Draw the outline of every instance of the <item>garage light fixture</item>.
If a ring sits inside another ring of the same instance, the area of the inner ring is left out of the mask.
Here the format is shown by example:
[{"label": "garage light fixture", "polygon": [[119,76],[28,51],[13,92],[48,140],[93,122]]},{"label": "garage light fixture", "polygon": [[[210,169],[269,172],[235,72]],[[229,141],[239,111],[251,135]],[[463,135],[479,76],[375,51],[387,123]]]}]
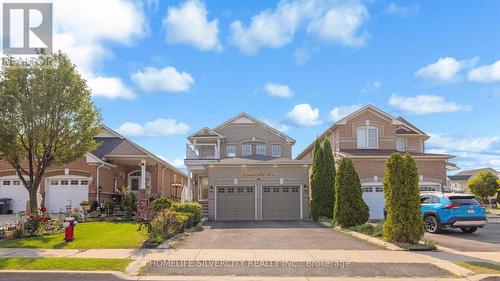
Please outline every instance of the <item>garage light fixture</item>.
[{"label": "garage light fixture", "polygon": [[308,185],[306,185],[308,184],[304,185],[304,191],[308,191]]},{"label": "garage light fixture", "polygon": [[212,194],[213,190],[213,186],[210,186],[210,191]]}]

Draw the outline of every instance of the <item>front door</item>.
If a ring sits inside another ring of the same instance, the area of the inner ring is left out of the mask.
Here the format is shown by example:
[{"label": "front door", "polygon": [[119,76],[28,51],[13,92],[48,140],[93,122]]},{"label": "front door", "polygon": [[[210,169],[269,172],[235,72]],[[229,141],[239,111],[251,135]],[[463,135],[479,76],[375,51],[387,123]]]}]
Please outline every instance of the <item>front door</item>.
[{"label": "front door", "polygon": [[137,194],[140,186],[140,175],[139,177],[135,176],[131,176],[130,179],[130,187],[131,191]]},{"label": "front door", "polygon": [[208,199],[209,187],[208,181],[208,177],[200,177],[199,180],[199,196],[198,200],[206,200]]}]

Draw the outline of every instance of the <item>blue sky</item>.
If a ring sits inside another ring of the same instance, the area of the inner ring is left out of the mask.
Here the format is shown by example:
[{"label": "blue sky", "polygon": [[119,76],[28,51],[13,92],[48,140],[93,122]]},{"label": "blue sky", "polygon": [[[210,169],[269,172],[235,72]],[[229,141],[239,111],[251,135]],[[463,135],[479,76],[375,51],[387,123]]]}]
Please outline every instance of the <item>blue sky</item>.
[{"label": "blue sky", "polygon": [[459,156],[454,161],[464,168],[490,166],[500,169],[500,44],[500,1],[312,1],[306,0],[284,1],[153,1],[131,2],[112,0],[106,1],[55,2],[55,46],[69,54],[93,90],[95,104],[101,109],[105,123],[155,153],[178,165],[184,156],[186,136],[205,126],[212,127],[241,112],[246,112],[283,130],[298,141],[293,149],[296,155],[337,119],[357,108],[370,103],[393,115],[404,117],[432,136],[427,145],[427,151],[449,153]]}]

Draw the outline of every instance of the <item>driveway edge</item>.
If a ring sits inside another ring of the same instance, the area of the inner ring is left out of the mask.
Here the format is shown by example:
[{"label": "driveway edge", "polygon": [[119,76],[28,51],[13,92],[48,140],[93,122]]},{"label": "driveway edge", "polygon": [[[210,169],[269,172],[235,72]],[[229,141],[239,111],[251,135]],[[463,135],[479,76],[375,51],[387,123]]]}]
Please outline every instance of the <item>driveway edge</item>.
[{"label": "driveway edge", "polygon": [[403,251],[405,250],[396,245],[392,243],[367,235],[357,232],[353,231],[343,228],[339,227],[335,227],[334,230],[338,231],[356,238],[373,244],[387,249],[390,250],[399,251]]}]

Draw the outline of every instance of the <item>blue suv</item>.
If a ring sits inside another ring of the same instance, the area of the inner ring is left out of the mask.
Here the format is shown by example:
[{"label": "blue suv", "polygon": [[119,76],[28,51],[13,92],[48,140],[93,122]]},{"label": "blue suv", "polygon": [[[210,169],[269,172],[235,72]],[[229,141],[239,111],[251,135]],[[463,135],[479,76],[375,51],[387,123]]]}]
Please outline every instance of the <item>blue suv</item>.
[{"label": "blue suv", "polygon": [[437,233],[442,229],[448,227],[455,228],[459,228],[466,233],[474,233],[478,228],[482,228],[487,222],[485,209],[481,203],[475,199],[473,195],[451,193],[447,194],[435,193],[421,194],[421,203],[420,212],[423,217],[425,230],[431,233]]}]

